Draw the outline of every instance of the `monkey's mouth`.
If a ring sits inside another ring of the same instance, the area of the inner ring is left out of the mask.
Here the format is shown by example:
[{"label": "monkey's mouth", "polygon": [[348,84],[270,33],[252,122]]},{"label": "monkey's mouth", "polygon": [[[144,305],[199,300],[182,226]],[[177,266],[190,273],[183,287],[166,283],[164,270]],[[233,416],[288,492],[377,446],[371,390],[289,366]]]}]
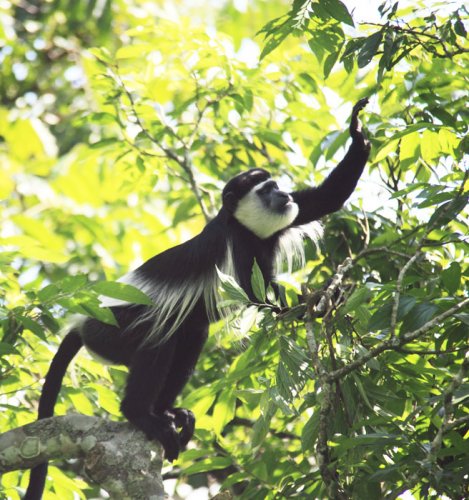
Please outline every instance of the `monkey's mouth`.
[{"label": "monkey's mouth", "polygon": [[292,199],[288,200],[287,200],[280,205],[277,209],[278,209],[279,213],[284,214],[286,214],[294,209],[295,204]]},{"label": "monkey's mouth", "polygon": [[295,204],[292,197],[290,196],[285,200],[284,207],[285,208],[289,208],[294,206]]}]

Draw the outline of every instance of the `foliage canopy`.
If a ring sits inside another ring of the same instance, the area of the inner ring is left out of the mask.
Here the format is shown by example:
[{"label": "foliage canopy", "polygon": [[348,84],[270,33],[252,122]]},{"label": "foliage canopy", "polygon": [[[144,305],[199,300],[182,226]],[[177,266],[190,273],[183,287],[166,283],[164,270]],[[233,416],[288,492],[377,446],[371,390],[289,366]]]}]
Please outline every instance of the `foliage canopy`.
[{"label": "foliage canopy", "polygon": [[[71,313],[85,314],[113,323],[112,313],[99,305],[99,294],[128,300],[145,301],[134,289],[114,283],[119,276],[149,257],[197,233],[219,206],[219,194],[224,182],[244,168],[265,166],[287,186],[319,183],[343,153],[347,140],[346,121],[353,102],[364,96],[372,96],[365,120],[372,143],[372,159],[356,193],[345,209],[324,221],[325,234],[317,246],[307,242],[307,266],[279,277],[291,310],[278,316],[266,302],[269,293],[255,267],[252,280],[260,303],[251,305],[233,280],[224,280],[225,300],[238,302],[240,311],[229,331],[216,324],[180,404],[193,410],[197,419],[196,440],[177,462],[178,488],[216,484],[245,498],[395,498],[410,490],[416,498],[464,498],[468,494],[469,426],[467,259],[467,138],[468,120],[466,8],[436,1],[415,3],[401,9],[395,1],[380,5],[378,16],[358,22],[346,0],[293,1],[290,12],[282,1],[228,2],[210,10],[205,18],[188,2],[115,1],[50,2],[0,1],[0,159],[3,173],[0,188],[0,358],[0,423],[2,432],[31,421],[43,377],[60,337],[59,330]],[[123,367],[103,367],[83,353],[62,390],[57,412],[75,411],[120,419],[119,398],[126,377]],[[69,463],[50,468],[49,498],[98,497],[100,491],[75,476]],[[3,495],[16,500],[25,487],[27,474],[17,472],[2,476]],[[307,308],[297,300],[301,290],[311,299]],[[320,296],[321,316],[312,304]]]}]

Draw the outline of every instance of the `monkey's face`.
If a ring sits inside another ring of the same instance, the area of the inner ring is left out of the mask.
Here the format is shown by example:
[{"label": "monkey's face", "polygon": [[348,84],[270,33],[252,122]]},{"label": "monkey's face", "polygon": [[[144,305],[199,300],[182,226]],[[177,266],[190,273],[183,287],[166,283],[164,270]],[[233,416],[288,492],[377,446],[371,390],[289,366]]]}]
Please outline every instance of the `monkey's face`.
[{"label": "monkey's face", "polygon": [[276,182],[271,179],[269,179],[254,187],[253,190],[255,196],[259,197],[265,207],[275,213],[280,214],[284,214],[292,210],[293,202],[293,198],[287,193],[280,190]]},{"label": "monkey's face", "polygon": [[236,219],[260,238],[264,239],[268,238],[277,232],[289,226],[296,218],[299,210],[297,205],[289,194],[280,190],[276,182],[269,178],[268,179],[256,184],[238,201],[233,214]]}]

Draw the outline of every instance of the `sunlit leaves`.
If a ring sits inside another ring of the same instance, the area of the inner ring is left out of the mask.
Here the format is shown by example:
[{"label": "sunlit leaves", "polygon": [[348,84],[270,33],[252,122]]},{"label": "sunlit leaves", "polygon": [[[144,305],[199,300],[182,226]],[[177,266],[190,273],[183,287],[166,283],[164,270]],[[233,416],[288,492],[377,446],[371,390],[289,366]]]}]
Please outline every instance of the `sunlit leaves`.
[{"label": "sunlit leaves", "polygon": [[228,301],[232,301],[244,303],[248,303],[249,299],[246,293],[239,285],[233,277],[226,274],[217,269],[217,273],[220,280],[222,289]]},{"label": "sunlit leaves", "polygon": [[[384,341],[416,331],[465,297],[467,282],[467,196],[464,192],[467,124],[467,77],[459,55],[445,57],[436,35],[451,53],[464,44],[461,14],[436,12],[422,19],[415,7],[399,12],[397,2],[382,4],[380,26],[353,22],[347,1],[295,1],[286,14],[285,4],[248,2],[245,14],[228,5],[212,8],[215,30],[196,27],[181,17],[177,22],[155,21],[146,4],[113,3],[113,32],[63,31],[79,19],[87,26],[100,16],[95,12],[85,19],[81,4],[54,27],[39,17],[37,27],[48,42],[31,63],[24,84],[11,77],[12,58],[2,50],[3,106],[0,113],[0,158],[5,178],[1,184],[0,310],[2,374],[2,430],[29,421],[38,396],[38,380],[44,376],[64,325],[75,311],[114,324],[111,310],[102,307],[103,295],[113,300],[149,304],[148,296],[116,280],[146,259],[197,234],[206,222],[193,189],[197,188],[210,216],[218,211],[223,183],[240,170],[262,165],[293,189],[320,183],[340,159],[348,139],[346,119],[354,100],[365,93],[374,95],[363,117],[372,142],[372,156],[352,199],[337,213],[324,220],[325,234],[315,252],[308,248],[306,269],[280,280],[280,294],[291,308],[281,307],[256,262],[251,272],[249,295],[232,276],[219,275],[222,304],[239,312],[213,326],[207,344],[180,402],[196,414],[196,438],[180,457],[181,483],[199,481],[202,475],[228,476],[223,486],[238,485],[244,498],[329,498],[316,461],[319,434],[325,426],[332,461],[350,497],[381,498],[403,488],[410,477],[424,477],[412,492],[423,497],[433,488],[438,494],[459,499],[467,454],[460,428],[443,433],[443,447],[434,463],[443,468],[441,477],[421,465],[442,422],[443,394],[460,368],[467,345],[468,312],[462,310],[402,348],[386,350],[333,383],[331,414],[319,425],[326,394],[312,356],[311,333],[315,337],[322,366],[328,374],[368,355]],[[63,391],[59,409],[120,417],[119,398],[126,380],[125,368],[106,369],[82,353]],[[314,318],[309,332],[304,325],[311,307],[299,295],[302,283],[318,294],[346,257],[355,257],[364,250],[371,251],[357,260],[332,298],[332,307],[326,316]],[[463,383],[452,399],[455,420],[464,416],[467,388]],[[53,473],[61,499],[83,485]],[[2,484],[9,493],[19,486],[18,475],[3,475]],[[417,251],[425,255],[399,280],[399,272]],[[79,77],[63,78],[73,59],[79,68]],[[24,60],[24,48],[12,40],[9,46]],[[89,42],[102,48],[82,51]],[[107,1],[101,18],[111,14]]]},{"label": "sunlit leaves", "polygon": [[338,0],[323,0],[318,4],[323,7],[331,16],[339,21],[354,27],[354,22],[346,6],[342,1]]},{"label": "sunlit leaves", "polygon": [[258,264],[255,260],[252,270],[251,279],[251,284],[253,292],[255,296],[261,303],[265,302],[266,294],[265,283],[262,272]]},{"label": "sunlit leaves", "polygon": [[460,285],[461,275],[461,265],[457,262],[452,262],[448,268],[444,270],[441,274],[441,278],[445,287],[449,293],[454,294],[458,289]]},{"label": "sunlit leaves", "polygon": [[92,285],[92,289],[96,292],[105,296],[129,303],[148,305],[152,305],[152,300],[143,292],[135,287],[124,283],[104,281]]},{"label": "sunlit leaves", "polygon": [[231,421],[234,416],[235,412],[236,396],[234,391],[232,387],[228,387],[222,392],[221,392],[216,401],[213,413],[213,428],[216,433],[220,435],[226,424]]}]

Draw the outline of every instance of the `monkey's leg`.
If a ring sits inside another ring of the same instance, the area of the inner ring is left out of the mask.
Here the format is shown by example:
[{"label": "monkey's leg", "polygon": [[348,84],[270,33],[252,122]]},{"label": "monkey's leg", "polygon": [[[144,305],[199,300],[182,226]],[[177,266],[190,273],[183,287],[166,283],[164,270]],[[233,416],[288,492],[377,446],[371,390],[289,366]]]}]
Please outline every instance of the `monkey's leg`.
[{"label": "monkey's leg", "polygon": [[162,412],[173,417],[173,421],[175,426],[182,429],[179,436],[181,447],[185,447],[193,435],[195,423],[195,418],[190,410],[182,408],[174,408],[173,406],[177,396],[182,390],[193,372],[194,369],[208,335],[208,328],[189,329],[187,328],[178,336],[177,343],[169,372],[167,378],[167,382],[158,395],[155,404],[155,414],[161,414]]},{"label": "monkey's leg", "polygon": [[161,443],[165,451],[166,458],[171,461],[177,458],[180,450],[180,439],[176,427],[174,417],[164,412],[153,413],[154,403],[160,393],[168,382],[168,374],[172,363],[177,342],[177,332],[165,343],[157,347],[142,348],[135,353],[130,364],[125,395],[121,405],[121,410],[127,419],[146,434],[149,439],[156,439]]}]

